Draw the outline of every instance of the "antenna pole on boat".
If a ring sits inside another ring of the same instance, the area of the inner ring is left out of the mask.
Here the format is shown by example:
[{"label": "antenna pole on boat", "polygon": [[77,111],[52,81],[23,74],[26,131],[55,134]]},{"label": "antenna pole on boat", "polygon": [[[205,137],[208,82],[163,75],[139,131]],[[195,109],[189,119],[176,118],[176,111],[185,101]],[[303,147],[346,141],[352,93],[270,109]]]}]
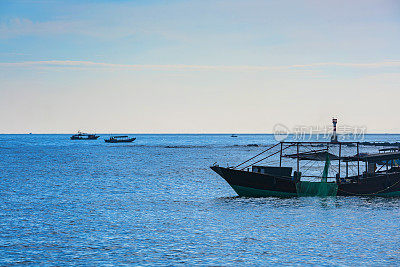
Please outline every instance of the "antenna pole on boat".
[{"label": "antenna pole on boat", "polygon": [[337,119],[335,118],[332,119],[333,127],[333,132],[331,138],[331,142],[333,143],[337,143],[338,141],[337,133],[336,131]]},{"label": "antenna pole on boat", "polygon": [[299,173],[299,144],[297,141],[297,173]]},{"label": "antenna pole on boat", "polygon": [[338,170],[339,175],[339,179],[340,179],[341,169],[341,143],[339,143],[339,161],[338,159],[339,163]]},{"label": "antenna pole on boat", "polygon": [[281,143],[280,154],[280,167],[282,167],[282,154],[283,144],[281,141],[280,145]]},{"label": "antenna pole on boat", "polygon": [[358,169],[357,182],[359,182],[360,168],[360,162],[359,147],[359,142],[357,142],[357,165]]}]

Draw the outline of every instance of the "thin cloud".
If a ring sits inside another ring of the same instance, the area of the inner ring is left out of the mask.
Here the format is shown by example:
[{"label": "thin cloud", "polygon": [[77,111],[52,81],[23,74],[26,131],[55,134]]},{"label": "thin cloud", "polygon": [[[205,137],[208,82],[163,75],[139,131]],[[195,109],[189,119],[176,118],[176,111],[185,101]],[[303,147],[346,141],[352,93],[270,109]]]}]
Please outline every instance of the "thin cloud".
[{"label": "thin cloud", "polygon": [[22,18],[15,18],[0,24],[0,39],[5,39],[12,38],[17,36],[34,35],[65,34],[71,32],[80,32],[82,28],[82,23],[74,21],[54,21],[36,22],[28,19]]},{"label": "thin cloud", "polygon": [[292,67],[301,68],[309,67],[328,66],[334,66],[349,67],[353,67],[358,68],[356,67],[365,68],[370,68],[391,67],[399,67],[400,65],[400,60],[390,60],[386,61],[379,62],[365,63],[348,63],[332,62],[318,63],[308,64],[296,65],[292,65]]},{"label": "thin cloud", "polygon": [[287,65],[281,66],[268,66],[246,65],[225,66],[221,65],[187,65],[183,64],[161,65],[133,64],[120,64],[99,62],[85,61],[57,60],[52,60],[48,61],[35,61],[13,62],[0,62],[0,67],[25,67],[68,68],[72,67],[77,68],[95,68],[118,69],[149,70],[167,71],[178,70],[209,71],[207,70],[224,71],[273,71],[298,70],[302,71],[313,70],[317,68],[334,66],[339,67],[366,68],[400,67],[400,60],[395,60],[367,63],[351,63],[329,62],[306,64]]}]

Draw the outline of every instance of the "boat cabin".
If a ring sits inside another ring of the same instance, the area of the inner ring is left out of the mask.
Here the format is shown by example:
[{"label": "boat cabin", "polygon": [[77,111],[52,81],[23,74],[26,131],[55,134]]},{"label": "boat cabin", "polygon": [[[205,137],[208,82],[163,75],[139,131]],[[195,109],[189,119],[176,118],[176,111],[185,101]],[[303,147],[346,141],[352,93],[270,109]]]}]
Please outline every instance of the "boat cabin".
[{"label": "boat cabin", "polygon": [[252,172],[256,172],[264,174],[277,175],[282,176],[291,177],[292,173],[292,168],[290,167],[281,167],[263,166],[252,166]]},{"label": "boat cabin", "polygon": [[129,138],[129,136],[111,136],[110,139],[125,139]]}]

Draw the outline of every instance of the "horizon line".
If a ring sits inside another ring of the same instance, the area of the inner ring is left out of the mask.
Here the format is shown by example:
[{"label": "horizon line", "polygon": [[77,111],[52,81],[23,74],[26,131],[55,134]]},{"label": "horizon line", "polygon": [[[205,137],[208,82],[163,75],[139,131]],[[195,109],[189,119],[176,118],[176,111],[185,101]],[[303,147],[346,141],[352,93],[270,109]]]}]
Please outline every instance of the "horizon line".
[{"label": "horizon line", "polygon": [[214,70],[221,71],[313,71],[307,68],[336,66],[337,67],[367,68],[396,67],[400,67],[400,60],[396,59],[388,59],[386,60],[366,63],[354,62],[320,62],[304,64],[277,65],[273,66],[253,65],[215,65],[165,64],[125,64],[74,60],[42,60],[32,61],[10,62],[0,62],[0,67],[33,67],[56,68],[63,68],[67,69],[76,68],[83,68],[94,67],[106,69],[114,68],[140,70],[166,71],[177,70],[202,71]]},{"label": "horizon line", "polygon": [[[222,132],[214,133],[210,132],[200,133],[195,133],[191,132],[187,133],[152,133],[148,132],[142,133],[117,132],[113,133],[104,133],[90,132],[90,134],[105,135],[129,134],[134,135],[132,134],[145,135],[143,134],[150,135],[233,135],[231,134],[238,135],[275,135],[275,133],[247,133],[227,132]],[[61,133],[35,133],[31,132],[33,133],[0,133],[0,135],[65,135],[76,134],[76,132],[72,132],[68,133],[67,132]],[[384,134],[389,135],[400,135],[400,132],[396,133],[391,133],[385,132],[381,133],[376,132],[372,133],[365,133],[362,135],[380,135]],[[319,133],[321,134],[310,134],[312,135],[327,135],[324,133]],[[337,136],[344,135],[349,135],[347,134],[342,134],[338,133]],[[289,135],[297,135],[294,133],[289,133]],[[305,134],[306,136],[311,135],[309,134]]]}]

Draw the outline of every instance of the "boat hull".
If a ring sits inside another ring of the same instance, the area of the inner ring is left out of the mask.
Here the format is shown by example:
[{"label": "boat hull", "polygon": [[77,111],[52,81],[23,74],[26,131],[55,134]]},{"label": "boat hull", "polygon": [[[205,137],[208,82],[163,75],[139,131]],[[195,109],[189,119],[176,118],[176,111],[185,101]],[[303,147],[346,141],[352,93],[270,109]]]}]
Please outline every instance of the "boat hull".
[{"label": "boat hull", "polygon": [[87,137],[75,137],[73,136],[69,138],[72,140],[96,140],[101,136],[95,136],[91,137],[93,136]]},{"label": "boat hull", "polygon": [[132,139],[121,140],[117,140],[113,139],[115,140],[109,139],[105,139],[104,141],[107,143],[128,143],[132,142],[137,138],[130,138]]},{"label": "boat hull", "polygon": [[230,169],[217,166],[212,166],[211,169],[213,170],[226,180],[227,182],[239,196],[248,197],[264,197],[268,196],[287,197],[297,196],[296,185],[295,180],[280,177],[276,177],[271,175],[258,173],[239,170]]},{"label": "boat hull", "polygon": [[[285,197],[308,196],[321,196],[317,190],[310,190],[307,195],[299,190],[301,183],[308,183],[296,181],[288,177],[282,177],[259,173],[220,167],[218,166],[212,166],[211,169],[224,178],[237,194],[242,197]],[[357,182],[349,183],[327,183],[330,187],[326,196],[370,196],[393,197],[400,197],[400,173],[377,175],[361,179]],[[319,183],[309,183],[314,185]]]},{"label": "boat hull", "polygon": [[338,190],[337,195],[342,196],[370,196],[393,197],[400,197],[400,173],[390,173],[388,174],[375,175],[373,176],[359,179],[359,182],[338,184]]},{"label": "boat hull", "polygon": [[247,187],[235,185],[231,185],[231,186],[236,193],[240,196],[245,197],[296,197],[298,193],[279,191],[261,189],[258,189]]}]

